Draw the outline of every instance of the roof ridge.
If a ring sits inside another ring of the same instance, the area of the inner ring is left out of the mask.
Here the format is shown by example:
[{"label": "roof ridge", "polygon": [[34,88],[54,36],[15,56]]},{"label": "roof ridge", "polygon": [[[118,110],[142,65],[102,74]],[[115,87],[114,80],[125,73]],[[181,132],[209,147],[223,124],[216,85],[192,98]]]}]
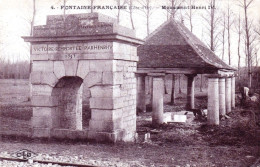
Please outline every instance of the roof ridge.
[{"label": "roof ridge", "polygon": [[170,22],[171,22],[172,19],[170,18],[171,19],[167,20],[153,31],[153,32],[146,36],[143,40],[146,41],[150,38],[152,37],[158,32],[166,25]]}]

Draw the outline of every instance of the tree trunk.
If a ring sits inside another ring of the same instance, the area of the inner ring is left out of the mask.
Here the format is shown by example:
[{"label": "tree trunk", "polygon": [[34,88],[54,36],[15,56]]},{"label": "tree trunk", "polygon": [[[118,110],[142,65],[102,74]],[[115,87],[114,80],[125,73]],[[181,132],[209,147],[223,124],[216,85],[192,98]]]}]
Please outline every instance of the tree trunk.
[{"label": "tree trunk", "polygon": [[[120,9],[118,9],[117,18],[117,22],[119,25],[120,19]],[[122,0],[117,0],[117,6],[120,6],[120,1]]]},{"label": "tree trunk", "polygon": [[252,84],[252,78],[251,65],[251,61],[250,46],[249,41],[250,43],[249,34],[248,22],[247,9],[248,5],[246,4],[246,0],[244,0],[244,9],[245,19],[245,23],[246,39],[246,48],[248,64],[248,77],[249,81],[248,83],[248,87],[251,88]]},{"label": "tree trunk", "polygon": [[215,49],[214,44],[214,26],[215,12],[214,5],[215,7],[215,0],[211,0],[211,6],[213,6],[213,8],[211,10],[211,21],[210,26],[211,24],[210,33],[210,49],[214,52]]},{"label": "tree trunk", "polygon": [[171,18],[173,18],[174,20],[175,16],[175,8],[174,10],[175,5],[173,4],[175,4],[175,0],[171,0]]},{"label": "tree trunk", "polygon": [[241,32],[241,22],[240,15],[239,15],[238,30],[238,77],[240,80],[240,65],[241,59],[240,50],[240,46]]},{"label": "tree trunk", "polygon": [[130,13],[130,18],[132,29],[135,30],[135,28],[133,18],[133,12],[132,8],[133,0],[130,0],[130,9],[129,7]]},{"label": "tree trunk", "polygon": [[91,0],[91,13],[93,13],[93,6],[94,0]]},{"label": "tree trunk", "polygon": [[63,0],[64,9],[63,12],[64,22],[65,20],[65,16],[66,12],[65,8],[66,4],[66,0]]},{"label": "tree trunk", "polygon": [[146,19],[147,33],[147,37],[150,33],[149,26],[149,24],[150,20],[149,22],[150,16],[150,10],[149,5],[150,7],[150,2],[151,1],[147,0],[147,10]]},{"label": "tree trunk", "polygon": [[224,26],[223,30],[222,34],[223,32],[222,37],[222,59],[224,62],[225,48],[225,32],[226,26],[225,13],[224,15],[224,25],[222,26]]},{"label": "tree trunk", "polygon": [[231,57],[230,42],[230,25],[231,27],[230,18],[230,9],[228,4],[228,21],[227,19],[228,23],[228,26],[227,24],[228,28],[227,30],[228,32],[228,51],[229,65],[231,65]]},{"label": "tree trunk", "polygon": [[[31,101],[32,93],[32,88],[31,79],[32,65],[32,61],[30,58],[29,73],[29,86],[30,98],[29,96],[28,100]],[[35,0],[33,0],[33,15],[31,23],[31,27],[30,36],[33,36],[33,28],[35,20],[36,11],[36,7]],[[30,56],[32,53],[32,45],[30,45]]]},{"label": "tree trunk", "polygon": [[[191,7],[190,8],[189,11],[190,17],[189,15],[190,28],[191,32],[193,32],[193,28],[192,19],[192,11]],[[191,0],[190,0],[190,7],[191,6]]]}]

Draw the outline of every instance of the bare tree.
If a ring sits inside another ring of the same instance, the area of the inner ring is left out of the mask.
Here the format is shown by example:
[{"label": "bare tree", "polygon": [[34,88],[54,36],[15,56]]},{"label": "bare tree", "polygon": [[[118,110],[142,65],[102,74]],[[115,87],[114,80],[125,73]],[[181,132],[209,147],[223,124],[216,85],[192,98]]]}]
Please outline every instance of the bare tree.
[{"label": "bare tree", "polygon": [[93,12],[93,10],[94,0],[90,0],[91,12],[92,14]]},{"label": "bare tree", "polygon": [[254,52],[253,50],[254,54],[254,60],[255,58],[254,62],[254,65],[257,67],[259,64],[258,52],[260,48],[258,47],[254,47]]},{"label": "bare tree", "polygon": [[215,27],[216,25],[214,24],[215,20],[215,8],[214,8],[215,6],[215,0],[211,0],[210,4],[212,5],[210,6],[214,6],[210,11],[211,11],[210,14],[210,49],[213,51],[215,51],[214,38],[214,33]]},{"label": "bare tree", "polygon": [[133,7],[132,9],[133,4],[133,0],[129,0],[129,12],[131,25],[133,30],[135,30],[135,28],[133,18]]},{"label": "bare tree", "polygon": [[153,8],[151,6],[152,0],[137,0],[137,3],[143,7],[139,8],[139,9],[142,13],[146,19],[146,25],[147,37],[150,33],[150,18],[153,12]]},{"label": "bare tree", "polygon": [[242,9],[243,7],[244,13],[245,30],[245,42],[247,62],[248,70],[248,80],[249,78],[248,87],[250,87],[251,89],[252,83],[252,69],[251,65],[252,65],[251,61],[252,59],[251,50],[252,50],[250,46],[252,43],[252,41],[250,39],[251,34],[250,33],[250,27],[248,19],[248,9],[254,0],[239,0],[239,5]]},{"label": "bare tree", "polygon": [[257,26],[254,30],[258,37],[259,42],[260,40],[260,18],[258,21],[258,25]]},{"label": "bare tree", "polygon": [[190,27],[190,31],[193,32],[193,17],[196,11],[197,10],[192,10],[191,6],[194,5],[195,1],[196,0],[189,0],[187,3],[188,6],[190,6],[189,10],[185,13],[186,16],[189,22]]},{"label": "bare tree", "polygon": [[[127,0],[115,0],[117,6],[124,6],[127,2]],[[116,16],[117,20],[117,23],[121,22],[120,21],[120,17],[121,9],[118,9],[117,12]]]},{"label": "bare tree", "polygon": [[166,9],[167,13],[167,20],[170,18],[176,19],[176,15],[178,10],[178,6],[179,6],[185,1],[183,0],[167,0],[166,3],[166,5],[170,8]]},{"label": "bare tree", "polygon": [[231,19],[232,11],[231,11],[229,2],[228,1],[227,16],[227,22],[226,27],[228,35],[228,61],[230,66],[231,64],[231,51],[230,47],[231,43],[231,34],[230,34],[232,23],[233,25],[233,19]]},{"label": "bare tree", "polygon": [[[36,4],[35,0],[33,0],[33,11],[31,23],[31,29],[30,34],[32,37],[33,33],[33,27],[35,22],[36,10]],[[66,0],[64,0],[64,1],[65,1]]]},{"label": "bare tree", "polygon": [[238,62],[238,77],[240,80],[240,75],[241,59],[240,49],[241,45],[240,47],[241,43],[241,37],[242,33],[241,18],[240,14],[239,12],[239,16],[236,23],[238,25],[234,26],[236,27],[236,31],[238,35],[238,42],[237,46]]},{"label": "bare tree", "polygon": [[208,26],[206,27],[209,27],[208,30],[210,38],[209,47],[214,53],[219,44],[219,40],[218,35],[219,37],[220,32],[217,32],[217,26],[219,23],[220,19],[221,18],[216,16],[216,11],[215,4],[216,4],[215,0],[209,0],[209,6],[211,6],[211,9],[209,10],[207,10],[207,12],[206,16],[202,16],[206,22]]},{"label": "bare tree", "polygon": [[[36,0],[33,0],[33,9],[32,18],[30,26],[31,26],[30,29],[30,36],[33,36],[33,27],[35,23],[36,9]],[[32,61],[30,58],[29,73],[30,74],[29,77],[30,84],[29,82],[30,89],[29,87],[30,92],[30,96],[28,100],[30,101],[32,96],[32,88],[31,79],[32,65]],[[30,54],[32,54],[32,47],[30,44]]]},{"label": "bare tree", "polygon": [[127,3],[128,7],[129,10],[124,10],[129,13],[130,21],[131,26],[134,31],[135,29],[135,28],[133,16],[134,12],[133,8],[134,4],[134,0],[129,0],[125,3]]},{"label": "bare tree", "polygon": [[66,4],[67,0],[63,0],[64,9],[63,12],[64,21],[65,21],[66,9]]},{"label": "bare tree", "polygon": [[224,10],[223,15],[223,21],[222,25],[223,23],[222,36],[222,42],[221,40],[222,44],[222,60],[224,60],[225,56],[225,36],[226,30],[225,32],[226,28],[226,14]]}]

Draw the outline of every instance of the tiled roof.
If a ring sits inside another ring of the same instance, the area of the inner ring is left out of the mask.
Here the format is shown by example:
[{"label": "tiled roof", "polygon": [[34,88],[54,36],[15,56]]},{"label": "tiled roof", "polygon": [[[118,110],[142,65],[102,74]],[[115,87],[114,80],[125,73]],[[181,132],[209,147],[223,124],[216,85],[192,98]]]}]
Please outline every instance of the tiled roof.
[{"label": "tiled roof", "polygon": [[138,67],[141,68],[185,68],[208,69],[222,69],[235,70],[220,59],[204,44],[181,23],[177,23],[173,20],[169,20],[163,24],[156,30],[147,37],[144,44],[138,47],[137,52],[139,59]]}]

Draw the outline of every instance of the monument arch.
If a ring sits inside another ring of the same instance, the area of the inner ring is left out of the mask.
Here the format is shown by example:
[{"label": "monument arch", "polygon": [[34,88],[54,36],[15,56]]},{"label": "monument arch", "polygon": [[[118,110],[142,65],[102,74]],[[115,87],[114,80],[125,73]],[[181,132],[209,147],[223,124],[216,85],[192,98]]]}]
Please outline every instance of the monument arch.
[{"label": "monument arch", "polygon": [[[32,119],[33,137],[83,138],[87,138],[99,140],[120,141],[134,141],[136,132],[136,82],[135,73],[137,69],[137,48],[143,41],[135,38],[135,31],[118,25],[115,19],[96,13],[90,13],[88,14],[80,14],[66,15],[65,21],[63,15],[59,15],[47,16],[47,25],[34,27],[33,36],[29,37],[23,37],[26,41],[31,43],[31,49],[32,70],[31,74],[33,115]],[[90,93],[89,101],[91,112],[91,118],[89,122],[89,129],[82,129],[82,84],[85,80]]]}]

